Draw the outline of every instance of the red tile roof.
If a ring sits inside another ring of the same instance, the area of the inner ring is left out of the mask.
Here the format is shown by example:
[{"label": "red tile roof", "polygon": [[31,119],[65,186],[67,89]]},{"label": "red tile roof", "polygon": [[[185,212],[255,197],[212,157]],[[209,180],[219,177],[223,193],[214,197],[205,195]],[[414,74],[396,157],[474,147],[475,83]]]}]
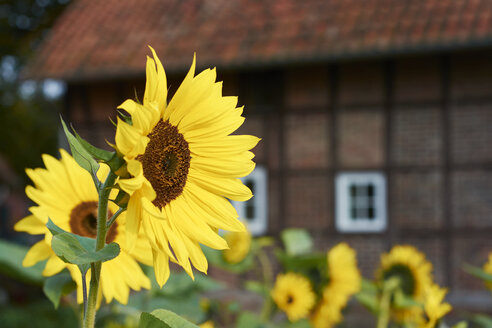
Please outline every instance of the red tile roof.
[{"label": "red tile roof", "polygon": [[110,78],[144,74],[144,56],[150,53],[147,44],[154,47],[168,70],[181,70],[188,67],[196,50],[199,65],[241,67],[253,65],[270,65],[306,61],[336,60],[341,58],[386,55],[390,54],[460,48],[483,45],[492,45],[492,1],[488,0],[227,0],[75,0],[62,15],[26,70],[27,76],[32,78],[53,77],[71,80]]}]

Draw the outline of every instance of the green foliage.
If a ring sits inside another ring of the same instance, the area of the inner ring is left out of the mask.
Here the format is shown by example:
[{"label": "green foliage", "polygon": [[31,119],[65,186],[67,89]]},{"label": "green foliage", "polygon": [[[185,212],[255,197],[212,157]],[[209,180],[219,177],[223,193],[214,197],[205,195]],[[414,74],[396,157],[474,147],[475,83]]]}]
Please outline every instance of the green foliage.
[{"label": "green foliage", "polygon": [[310,253],[313,249],[313,242],[311,237],[307,231],[303,229],[291,228],[292,229],[287,229],[282,232],[281,236],[282,242],[283,240],[285,250],[287,254],[292,256],[306,254]]},{"label": "green foliage", "polygon": [[50,219],[46,225],[53,235],[52,242],[52,249],[59,258],[65,262],[78,265],[83,273],[87,272],[90,264],[95,262],[102,261],[102,262],[110,260],[118,256],[120,249],[119,245],[113,242],[104,246],[101,250],[95,251],[96,247],[96,239],[84,237],[71,233],[67,232],[58,227],[57,227]]},{"label": "green foliage", "polygon": [[485,281],[486,282],[492,282],[492,274],[487,273],[487,272],[480,268],[466,264],[463,265],[463,270],[472,275]]},{"label": "green foliage", "polygon": [[196,328],[199,326],[193,324],[176,314],[167,310],[160,309],[152,311],[151,313],[142,312],[140,320],[139,328]]},{"label": "green foliage", "polygon": [[16,244],[0,239],[0,273],[14,278],[18,280],[32,284],[41,285],[44,279],[42,275],[43,267],[43,263],[37,263],[36,265],[29,267],[22,266],[22,262],[28,250],[28,247]]},{"label": "green foliage", "polygon": [[474,314],[476,315],[472,315],[471,320],[474,324],[481,328],[492,328],[492,317],[486,315],[480,314]]},{"label": "green foliage", "polygon": [[70,293],[76,289],[76,284],[73,282],[72,278],[68,272],[65,270],[60,273],[56,275],[46,278],[43,286],[43,290],[45,294],[48,298],[53,304],[55,308],[58,308],[60,301],[61,297]]},{"label": "green foliage", "polygon": [[61,120],[62,126],[71,150],[73,157],[78,164],[83,168],[89,172],[94,177],[99,168],[99,165],[93,157],[79,141],[68,129],[62,118]]}]

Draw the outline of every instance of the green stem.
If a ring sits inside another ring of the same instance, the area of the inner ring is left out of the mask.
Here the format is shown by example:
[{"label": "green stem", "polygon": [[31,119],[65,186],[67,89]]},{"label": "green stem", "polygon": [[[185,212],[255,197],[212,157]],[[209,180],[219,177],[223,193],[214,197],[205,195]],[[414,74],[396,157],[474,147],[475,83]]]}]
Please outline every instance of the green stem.
[{"label": "green stem", "polygon": [[399,287],[400,283],[400,279],[396,277],[393,277],[383,282],[382,293],[379,306],[379,311],[377,324],[377,328],[387,328],[389,323],[391,307],[391,300],[392,296],[397,288]]},{"label": "green stem", "polygon": [[[264,287],[265,291],[270,291],[272,287],[273,277],[273,271],[269,260],[266,254],[263,250],[259,250],[257,256],[261,266],[262,270]],[[263,322],[268,322],[272,313],[273,307],[273,302],[271,297],[268,293],[265,297],[263,306],[260,317]]]},{"label": "green stem", "polygon": [[[96,251],[102,249],[106,243],[106,238],[107,226],[106,228],[108,209],[108,202],[110,193],[117,176],[112,172],[109,173],[104,183],[98,191],[99,195],[98,208],[97,229],[96,246]],[[91,263],[91,277],[88,304],[83,326],[85,328],[93,328],[95,323],[95,318],[100,276],[102,262]]]}]

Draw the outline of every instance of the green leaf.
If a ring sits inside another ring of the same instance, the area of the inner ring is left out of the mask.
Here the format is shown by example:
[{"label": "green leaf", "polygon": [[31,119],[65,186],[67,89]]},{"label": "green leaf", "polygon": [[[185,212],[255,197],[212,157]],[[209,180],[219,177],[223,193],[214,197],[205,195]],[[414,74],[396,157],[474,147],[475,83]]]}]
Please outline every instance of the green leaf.
[{"label": "green leaf", "polygon": [[63,119],[61,119],[62,125],[70,147],[73,157],[79,165],[90,173],[94,175],[96,174],[99,168],[99,165],[92,156],[82,145],[78,140],[68,129]]},{"label": "green leaf", "polygon": [[362,291],[355,295],[355,297],[359,303],[360,303],[375,315],[379,312],[379,299],[376,293],[366,292]]},{"label": "green leaf", "polygon": [[88,270],[86,266],[91,263],[100,261],[104,262],[112,259],[119,255],[120,249],[119,245],[113,242],[104,246],[101,250],[95,251],[96,247],[96,239],[84,237],[71,233],[67,232],[57,226],[49,219],[46,225],[53,235],[52,242],[52,248],[56,255],[65,262],[83,266],[80,268],[83,272]]},{"label": "green leaf", "polygon": [[6,241],[7,240],[0,240],[0,274],[3,274],[21,281],[37,285],[42,285],[44,278],[42,274],[44,263],[40,262],[33,266],[29,267],[23,267],[22,262],[29,248],[25,246]]},{"label": "green leaf", "polygon": [[174,313],[167,310],[160,309],[152,311],[151,313],[142,312],[140,319],[139,328],[198,328],[198,326],[188,321]]},{"label": "green leaf", "polygon": [[69,273],[65,270],[60,273],[56,275],[47,278],[44,283],[43,288],[44,293],[53,304],[55,308],[58,308],[61,297],[68,294],[73,291],[76,287],[76,285],[73,281]]},{"label": "green leaf", "polygon": [[108,261],[119,255],[120,249],[119,245],[115,242],[106,245],[101,249],[97,251],[93,251],[95,248],[96,240],[91,238],[82,237],[66,232],[53,236],[52,241],[52,248],[56,255],[66,262],[78,265],[83,265],[101,261]]},{"label": "green leaf", "polygon": [[474,323],[478,325],[478,327],[483,328],[492,328],[492,317],[486,315],[480,314],[475,314],[477,315],[472,315],[471,320]]},{"label": "green leaf", "polygon": [[75,137],[77,140],[86,151],[93,157],[102,161],[107,162],[111,160],[115,153],[116,152],[111,152],[94,146],[82,138],[80,136],[72,127],[73,132],[74,130]]},{"label": "green leaf", "polygon": [[46,225],[47,228],[49,229],[53,236],[54,236],[60,233],[65,233],[66,231],[62,229],[55,224],[54,223],[54,222],[50,220],[52,219],[48,219],[48,223]]},{"label": "green leaf", "polygon": [[492,274],[487,273],[487,272],[482,269],[478,267],[473,266],[466,264],[463,265],[463,270],[468,273],[477,277],[487,282],[492,282]]},{"label": "green leaf", "polygon": [[303,229],[291,228],[292,229],[287,229],[282,232],[281,237],[282,241],[283,241],[286,252],[289,255],[297,255],[306,254],[311,252],[313,248],[313,242],[311,237],[307,231]]},{"label": "green leaf", "polygon": [[259,317],[253,313],[249,312],[243,312],[239,317],[236,324],[236,328],[264,328],[265,326]]}]

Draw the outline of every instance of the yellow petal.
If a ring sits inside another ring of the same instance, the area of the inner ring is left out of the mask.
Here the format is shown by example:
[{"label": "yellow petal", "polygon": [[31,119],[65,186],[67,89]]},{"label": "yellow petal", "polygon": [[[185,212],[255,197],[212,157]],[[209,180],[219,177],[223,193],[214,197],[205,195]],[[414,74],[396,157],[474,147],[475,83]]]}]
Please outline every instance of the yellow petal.
[{"label": "yellow petal", "polygon": [[135,246],[138,236],[140,228],[141,220],[142,220],[141,213],[142,209],[141,208],[141,197],[139,197],[139,193],[135,193],[134,197],[130,197],[127,209],[126,220],[126,247],[128,251],[131,251]]},{"label": "yellow petal", "polygon": [[215,194],[226,197],[233,200],[240,201],[245,201],[251,198],[252,194],[251,190],[247,187],[238,179],[229,178],[211,177],[209,175],[203,174],[191,168],[190,167],[188,179],[197,185],[206,190]]},{"label": "yellow petal", "polygon": [[53,252],[48,244],[43,240],[41,240],[35,244],[29,249],[24,258],[22,264],[23,266],[27,267],[35,265],[37,262],[42,261],[46,259],[51,255],[53,254]]},{"label": "yellow petal", "polygon": [[14,230],[19,231],[27,232],[34,235],[41,234],[42,234],[48,231],[44,223],[34,215],[30,215],[17,222],[14,226]]},{"label": "yellow petal", "polygon": [[44,269],[42,273],[44,277],[45,276],[51,276],[56,274],[63,270],[68,265],[64,262],[53,253],[49,258]]},{"label": "yellow petal", "polygon": [[152,250],[153,257],[154,261],[154,267],[156,280],[160,287],[162,287],[167,281],[170,275],[169,263],[169,259],[166,254],[162,252],[154,250]]},{"label": "yellow petal", "polygon": [[[238,215],[231,203],[221,196],[216,195],[205,190],[197,186],[191,182],[187,182],[186,190],[183,197],[191,199],[187,202],[196,212],[201,211],[204,219],[210,225],[216,228],[231,231],[241,232],[246,231],[246,229],[242,222],[238,219]],[[209,206],[209,204],[214,204],[214,206]]]}]

